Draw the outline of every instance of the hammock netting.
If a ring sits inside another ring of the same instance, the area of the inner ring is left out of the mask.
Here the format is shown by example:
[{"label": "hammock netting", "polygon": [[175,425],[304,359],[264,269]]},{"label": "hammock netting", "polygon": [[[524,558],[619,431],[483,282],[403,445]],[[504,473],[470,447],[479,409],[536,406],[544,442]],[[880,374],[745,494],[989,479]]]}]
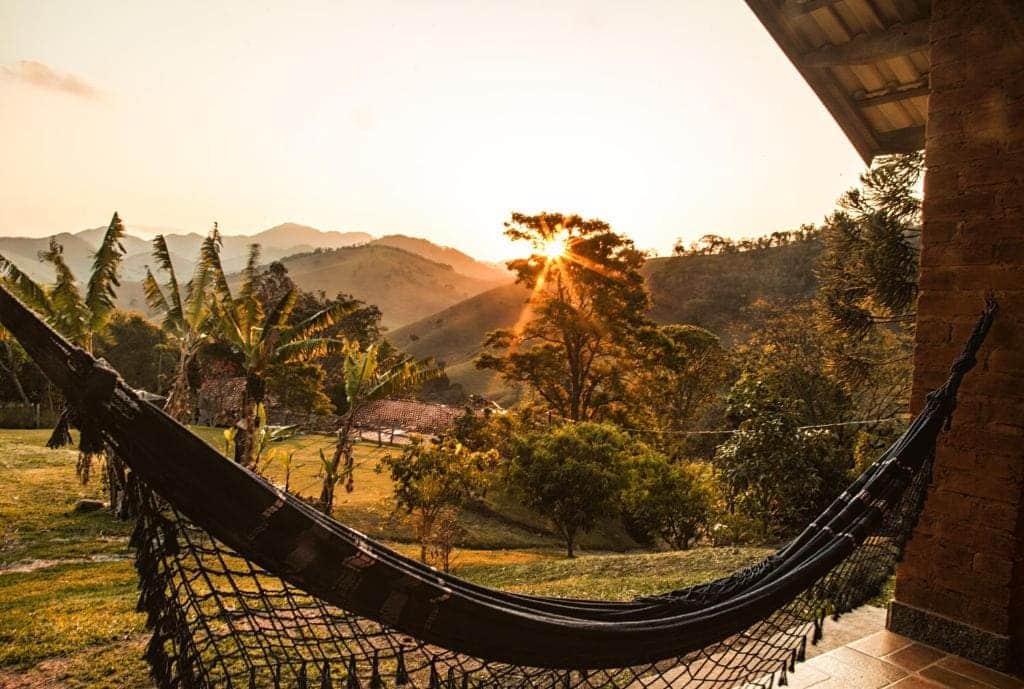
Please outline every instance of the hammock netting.
[{"label": "hammock netting", "polygon": [[997,305],[990,301],[944,385],[932,393],[905,433],[794,540],[757,564],[718,580],[629,602],[574,600],[522,595],[485,588],[429,568],[324,515],[224,457],[127,387],[113,371],[63,339],[0,287],[0,319],[67,398],[71,420],[80,430],[83,449],[100,449],[126,478],[127,493],[138,522],[132,539],[140,581],[139,611],[145,611],[152,636],[146,654],[160,688],[269,687],[372,689],[407,686],[413,689],[717,688],[786,685],[787,675],[821,637],[824,619],[843,614],[876,596],[893,572],[925,499],[937,436],[955,408],[956,393],[993,320]]}]

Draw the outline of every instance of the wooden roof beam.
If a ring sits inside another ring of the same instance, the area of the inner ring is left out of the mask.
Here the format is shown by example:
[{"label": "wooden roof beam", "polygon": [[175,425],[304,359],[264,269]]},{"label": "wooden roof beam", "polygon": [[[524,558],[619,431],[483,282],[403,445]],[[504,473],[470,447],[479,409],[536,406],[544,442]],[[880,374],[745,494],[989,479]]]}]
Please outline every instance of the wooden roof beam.
[{"label": "wooden roof beam", "polygon": [[903,85],[892,88],[886,91],[859,95],[855,94],[853,102],[860,107],[871,107],[904,100],[911,98],[929,95],[930,91],[927,79],[908,85]]},{"label": "wooden roof beam", "polygon": [[879,154],[907,153],[922,150],[925,146],[925,126],[915,126],[881,133],[875,135],[879,145]]},{"label": "wooden roof beam", "polygon": [[877,33],[860,34],[848,42],[840,45],[827,45],[801,55],[799,59],[803,65],[815,67],[825,67],[868,64],[884,59],[900,56],[912,51],[927,48],[929,41],[929,19],[909,23],[893,25],[883,32]]},{"label": "wooden roof beam", "polygon": [[829,7],[837,3],[840,0],[786,0],[780,9],[783,15],[790,18],[799,17],[810,13],[818,9]]}]

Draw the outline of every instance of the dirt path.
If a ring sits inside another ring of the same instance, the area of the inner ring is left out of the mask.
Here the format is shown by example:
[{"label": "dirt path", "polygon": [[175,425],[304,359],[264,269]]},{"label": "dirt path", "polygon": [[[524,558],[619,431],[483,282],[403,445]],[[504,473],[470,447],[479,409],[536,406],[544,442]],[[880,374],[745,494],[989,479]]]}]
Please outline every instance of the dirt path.
[{"label": "dirt path", "polygon": [[[62,565],[73,564],[84,564],[122,561],[131,559],[130,554],[109,554],[107,555],[96,555],[84,557],[70,558],[44,559],[23,560],[4,567],[0,567],[0,575],[15,573],[27,573]],[[0,688],[5,686],[0,683]]]}]

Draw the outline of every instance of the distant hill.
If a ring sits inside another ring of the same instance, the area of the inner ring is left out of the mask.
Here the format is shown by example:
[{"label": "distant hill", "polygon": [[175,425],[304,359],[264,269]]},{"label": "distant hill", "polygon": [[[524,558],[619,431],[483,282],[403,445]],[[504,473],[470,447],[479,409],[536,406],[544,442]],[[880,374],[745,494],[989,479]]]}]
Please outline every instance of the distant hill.
[{"label": "distant hill", "polygon": [[494,283],[467,276],[455,271],[451,266],[435,262],[405,250],[385,245],[366,244],[331,250],[321,250],[287,257],[281,261],[299,288],[312,291],[322,291],[330,296],[343,292],[377,306],[383,313],[382,323],[389,328],[397,328],[469,298],[493,287]]},{"label": "distant hill", "polygon": [[489,282],[511,282],[514,277],[505,267],[479,261],[462,252],[450,247],[438,245],[424,239],[397,234],[382,237],[373,241],[372,244],[396,247],[421,256],[435,262],[451,266],[455,271],[466,276]]},{"label": "distant hill", "polygon": [[[750,329],[748,307],[760,299],[776,302],[800,301],[812,297],[816,288],[813,266],[822,247],[817,239],[783,246],[731,254],[661,257],[648,260],[642,270],[652,297],[651,318],[660,323],[688,323],[707,328],[727,341],[745,338]],[[449,379],[463,385],[467,392],[489,396],[498,401],[508,400],[512,395],[489,371],[477,371],[473,365],[485,335],[492,330],[514,326],[529,297],[528,290],[518,284],[507,284],[482,293],[389,333],[391,342],[417,357],[433,357],[447,364]]]},{"label": "distant hill", "polygon": [[822,247],[820,240],[814,239],[780,246],[726,254],[650,258],[643,270],[652,298],[651,318],[660,323],[689,323],[711,330],[727,341],[744,339],[751,325],[745,309],[758,300],[783,303],[806,300],[814,295],[817,287],[814,266]]},{"label": "distant hill", "polygon": [[519,284],[511,283],[496,287],[389,333],[388,338],[393,344],[417,358],[432,357],[446,365],[449,379],[462,385],[468,393],[483,395],[504,404],[513,401],[514,395],[491,371],[476,370],[473,362],[481,350],[481,344],[488,331],[515,326],[526,305],[531,291]]},{"label": "distant hill", "polygon": [[[391,235],[378,240],[364,232],[325,231],[294,223],[284,223],[252,235],[224,235],[220,259],[227,274],[237,273],[245,266],[251,244],[260,244],[262,265],[281,259],[302,289],[324,291],[330,297],[342,291],[381,308],[385,327],[400,327],[512,279],[507,270],[475,259],[453,248],[440,246],[424,239],[403,235]],[[126,252],[121,268],[122,285],[118,292],[118,304],[124,308],[148,313],[140,285],[148,266],[154,265],[151,242],[132,234],[129,225],[123,242]],[[39,282],[53,282],[53,271],[38,260],[37,254],[48,247],[50,238],[0,237],[0,252]],[[64,248],[64,256],[78,280],[86,280],[91,271],[92,257],[106,230],[106,226],[53,236]],[[164,234],[179,280],[184,282],[191,276],[204,234],[172,231]]]},{"label": "distant hill", "polygon": [[364,232],[351,232],[323,231],[312,227],[294,223],[283,223],[246,238],[247,243],[257,243],[266,248],[289,249],[293,247],[302,246],[329,248],[339,248],[373,241],[373,236]]}]

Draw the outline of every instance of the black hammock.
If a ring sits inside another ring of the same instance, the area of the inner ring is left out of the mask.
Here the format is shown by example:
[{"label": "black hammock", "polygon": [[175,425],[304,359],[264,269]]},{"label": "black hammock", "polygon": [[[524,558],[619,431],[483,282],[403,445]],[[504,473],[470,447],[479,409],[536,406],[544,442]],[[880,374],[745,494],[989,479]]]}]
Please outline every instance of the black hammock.
[{"label": "black hammock", "polygon": [[0,319],[67,399],[71,420],[80,429],[82,449],[99,450],[124,470],[138,520],[133,539],[141,588],[139,608],[147,613],[152,635],[146,654],[160,687],[309,687],[358,689],[408,685],[432,689],[465,689],[488,686],[558,689],[581,687],[729,687],[747,683],[785,685],[787,672],[821,636],[824,619],[850,610],[877,594],[892,572],[924,501],[937,436],[955,408],[957,390],[992,323],[997,305],[990,300],[944,385],[930,394],[924,409],[892,446],[793,541],[757,564],[716,581],[629,602],[587,601],[528,596],[488,589],[427,567],[328,517],[223,456],[126,386],[115,372],[63,339],[1,287]]}]

